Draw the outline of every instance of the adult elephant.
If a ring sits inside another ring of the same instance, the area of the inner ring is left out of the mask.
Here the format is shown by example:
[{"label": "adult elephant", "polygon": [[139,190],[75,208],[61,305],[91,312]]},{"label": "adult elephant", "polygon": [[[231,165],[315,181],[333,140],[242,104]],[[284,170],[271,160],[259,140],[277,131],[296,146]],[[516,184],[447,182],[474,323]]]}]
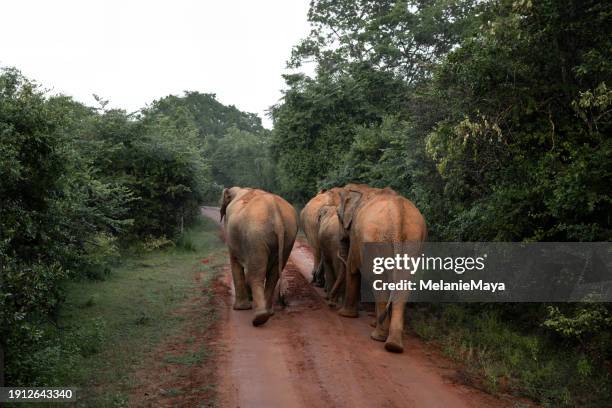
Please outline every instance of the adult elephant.
[{"label": "adult elephant", "polygon": [[225,219],[224,224],[225,236],[229,251],[232,274],[235,290],[234,310],[244,310],[252,307],[248,297],[247,284],[251,289],[254,311],[253,325],[258,326],[265,323],[273,313],[273,297],[278,280],[291,252],[297,233],[298,226],[297,215],[293,207],[279,196],[258,189],[235,187],[222,190],[221,220]]},{"label": "adult elephant", "polygon": [[324,275],[321,268],[321,253],[318,238],[319,223],[318,225],[319,210],[324,206],[329,205],[338,206],[340,197],[339,193],[343,189],[336,187],[331,189],[323,189],[307,203],[300,213],[300,224],[313,251],[314,259],[312,274],[313,281],[320,286],[324,286]]},{"label": "adult elephant", "polygon": [[[398,194],[390,188],[380,189],[363,185],[349,184],[340,193],[340,202],[337,212],[343,232],[349,239],[349,244],[346,271],[346,287],[343,307],[339,311],[340,315],[346,317],[357,317],[360,294],[361,265],[363,257],[364,242],[396,243],[404,242],[421,243],[427,238],[427,230],[424,218],[412,202]],[[371,336],[374,340],[385,341],[386,350],[394,352],[403,352],[402,334],[404,325],[405,293],[399,292],[402,294],[394,296],[392,303],[384,302],[376,302],[376,327]]]},{"label": "adult elephant", "polygon": [[320,208],[318,219],[318,232],[317,239],[319,246],[321,260],[319,270],[323,273],[325,284],[325,288],[330,307],[337,304],[339,292],[343,289],[344,281],[346,250],[346,245],[342,243],[343,238],[343,234],[337,214],[337,207],[333,205],[325,205]]}]

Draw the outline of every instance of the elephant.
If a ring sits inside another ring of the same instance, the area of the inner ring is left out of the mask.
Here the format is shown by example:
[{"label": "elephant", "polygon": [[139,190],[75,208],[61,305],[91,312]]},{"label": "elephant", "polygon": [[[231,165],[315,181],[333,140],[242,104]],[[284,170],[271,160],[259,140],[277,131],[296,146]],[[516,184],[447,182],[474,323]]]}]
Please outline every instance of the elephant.
[{"label": "elephant", "polygon": [[342,189],[337,187],[329,189],[321,189],[305,206],[300,213],[300,224],[312,249],[314,257],[314,261],[312,273],[313,282],[319,286],[324,286],[324,275],[319,267],[321,263],[320,247],[318,241],[318,217],[320,208],[325,205],[332,205],[337,206],[339,203],[339,194]]},{"label": "elephant", "polygon": [[318,226],[319,224],[317,239],[319,246],[321,259],[319,269],[323,273],[325,280],[325,289],[327,293],[328,304],[333,307],[337,304],[339,292],[343,289],[344,279],[346,252],[342,252],[346,246],[342,241],[345,238],[340,227],[336,206],[332,205],[325,205],[320,208],[318,218]]},{"label": "elephant", "polygon": [[[235,302],[233,308],[238,311],[254,308],[253,326],[263,325],[273,314],[273,300],[276,287],[283,269],[287,262],[296,238],[298,227],[298,221],[295,209],[281,197],[258,189],[234,187],[224,189],[222,194],[221,219],[224,223],[225,237],[229,252],[232,275],[235,289]],[[253,306],[249,300],[248,287],[252,294]]]},{"label": "elephant", "polygon": [[[337,212],[341,228],[348,237],[349,244],[346,269],[345,297],[339,315],[346,317],[358,317],[358,304],[360,296],[361,263],[363,258],[364,243],[372,242],[395,243],[407,242],[421,244],[427,239],[427,227],[423,216],[413,203],[389,188],[381,189],[355,184],[347,184],[340,193],[340,202]],[[404,327],[405,291],[391,300],[376,303],[376,327],[371,335],[372,339],[385,342],[385,349],[392,352],[403,352],[402,332]]]}]

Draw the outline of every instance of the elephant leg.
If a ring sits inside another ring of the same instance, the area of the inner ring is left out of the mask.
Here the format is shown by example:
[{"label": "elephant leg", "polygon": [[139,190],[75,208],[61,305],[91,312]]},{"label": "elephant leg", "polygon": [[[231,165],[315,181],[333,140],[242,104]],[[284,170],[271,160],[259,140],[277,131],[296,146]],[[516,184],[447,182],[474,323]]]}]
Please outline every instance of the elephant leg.
[{"label": "elephant leg", "polygon": [[346,276],[345,297],[343,306],[338,312],[340,316],[353,318],[359,316],[358,311],[358,307],[360,287],[360,274],[359,269],[351,270],[350,264],[346,272]]},{"label": "elephant leg", "polygon": [[320,287],[324,287],[325,285],[325,263],[324,258],[325,257],[321,256],[319,263],[314,275],[314,282],[315,286]]},{"label": "elephant leg", "polygon": [[267,308],[266,297],[264,291],[264,282],[267,270],[267,266],[265,262],[263,265],[249,265],[247,268],[247,274],[249,277],[249,282],[252,292],[253,300],[253,304],[255,311],[255,315],[252,321],[253,326],[258,326],[263,324],[268,320],[271,315],[269,310]]},{"label": "elephant leg", "polygon": [[335,307],[338,301],[338,294],[345,280],[345,270],[344,265],[337,261],[336,266],[336,271],[337,275],[334,283],[328,295],[329,299],[329,303],[330,307]]},{"label": "elephant leg", "polygon": [[376,311],[375,330],[371,334],[371,338],[377,341],[386,341],[389,333],[389,322],[390,320],[386,308],[388,302],[376,302]]},{"label": "elephant leg", "polygon": [[233,307],[234,310],[244,310],[251,309],[251,302],[249,301],[249,297],[247,287],[245,280],[245,275],[243,266],[233,257],[230,257],[230,262],[234,286],[235,292],[235,299]]},{"label": "elephant leg", "polygon": [[317,273],[320,267],[321,259],[320,249],[314,246],[314,245],[312,246],[313,252],[314,261],[313,264],[313,268],[311,274],[312,276],[311,283],[316,283],[317,279]]},{"label": "elephant leg", "polygon": [[392,303],[392,307],[390,323],[389,332],[385,345],[387,351],[399,353],[403,352],[403,342],[402,338],[404,325],[404,319],[405,301],[398,300]]},{"label": "elephant leg", "polygon": [[329,293],[335,280],[334,273],[334,267],[329,260],[323,255],[323,271],[324,281],[325,285],[323,286],[325,290],[325,299],[329,299]]},{"label": "elephant leg", "polygon": [[273,264],[269,269],[268,274],[266,279],[264,293],[266,301],[266,308],[270,313],[271,315],[274,314],[273,306],[274,298],[274,294],[279,280],[280,274],[278,268],[277,262],[273,262]]}]

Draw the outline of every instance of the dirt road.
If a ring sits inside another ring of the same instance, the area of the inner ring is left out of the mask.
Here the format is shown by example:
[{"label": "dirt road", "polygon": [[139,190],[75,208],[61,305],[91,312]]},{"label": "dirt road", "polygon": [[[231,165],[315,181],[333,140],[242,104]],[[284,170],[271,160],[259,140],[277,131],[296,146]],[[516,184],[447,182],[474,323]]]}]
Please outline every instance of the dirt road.
[{"label": "dirt road", "polygon": [[[218,365],[220,380],[220,406],[227,407],[473,407],[512,406],[511,401],[501,400],[472,388],[454,383],[451,379],[457,374],[453,365],[435,353],[429,351],[417,338],[406,336],[404,354],[392,354],[385,351],[382,343],[371,341],[369,335],[372,329],[367,322],[372,319],[364,311],[359,319],[348,319],[340,317],[324,303],[321,291],[309,285],[313,260],[309,248],[303,241],[297,241],[283,275],[287,308],[277,307],[275,315],[262,327],[252,327],[252,311],[232,311],[231,275],[228,268],[223,278],[227,286],[224,316],[226,321],[221,326],[222,348]],[[205,207],[202,212],[215,220],[219,219],[218,208]]]}]

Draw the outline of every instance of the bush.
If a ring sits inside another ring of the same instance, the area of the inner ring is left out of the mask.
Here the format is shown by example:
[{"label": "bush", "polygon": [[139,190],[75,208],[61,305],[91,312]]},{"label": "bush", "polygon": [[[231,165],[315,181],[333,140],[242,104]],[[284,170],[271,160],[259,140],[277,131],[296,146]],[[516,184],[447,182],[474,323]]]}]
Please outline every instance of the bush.
[{"label": "bush", "polygon": [[[508,305],[500,304],[439,304],[430,306],[422,305],[414,307],[410,314],[409,324],[417,334],[426,340],[436,342],[448,356],[462,363],[465,368],[465,380],[479,385],[491,392],[510,393],[529,397],[547,406],[604,406],[612,386],[612,379],[600,356],[590,354],[584,350],[576,350],[573,344],[560,342],[555,338],[522,325],[509,318]],[[536,312],[527,310],[539,305],[515,305],[516,311],[523,310],[528,314]]]},{"label": "bush", "polygon": [[[149,236],[158,241],[176,237],[182,228],[188,226],[199,212],[199,206],[213,181],[192,124],[182,125],[163,119],[145,124],[142,119],[119,110],[104,111],[105,102],[101,101],[102,109],[88,108],[64,96],[46,97],[37,85],[24,77],[16,69],[3,69],[0,74],[0,354],[4,355],[8,384],[44,384],[49,381],[47,368],[73,349],[56,342],[57,333],[48,329],[63,299],[62,283],[67,279],[80,277],[102,279],[108,273],[110,265],[118,259],[121,244]],[[35,357],[23,359],[24,354]]]}]

